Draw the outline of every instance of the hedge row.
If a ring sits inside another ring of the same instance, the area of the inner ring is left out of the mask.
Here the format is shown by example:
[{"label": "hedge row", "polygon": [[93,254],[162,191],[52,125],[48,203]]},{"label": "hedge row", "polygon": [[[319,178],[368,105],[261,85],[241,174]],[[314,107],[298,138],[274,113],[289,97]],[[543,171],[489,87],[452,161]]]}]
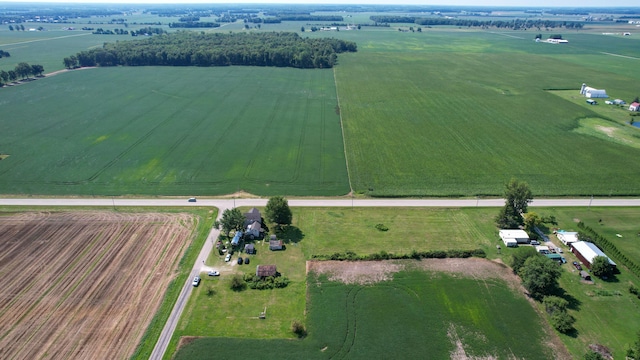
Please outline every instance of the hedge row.
[{"label": "hedge row", "polygon": [[590,227],[581,222],[576,225],[583,231],[579,231],[579,238],[582,240],[592,242],[605,252],[608,256],[613,258],[620,263],[625,266],[634,274],[640,278],[640,266],[624,254],[611,242],[607,239],[596,232]]},{"label": "hedge row", "polygon": [[343,253],[339,252],[329,255],[312,255],[311,259],[324,260],[353,261],[359,260],[364,261],[386,260],[393,259],[415,259],[417,260],[425,258],[464,258],[475,257],[486,258],[485,250],[479,249],[473,250],[449,250],[443,251],[439,250],[431,251],[418,251],[414,250],[408,254],[395,254],[384,251],[367,255],[359,255],[351,251],[348,251]]}]

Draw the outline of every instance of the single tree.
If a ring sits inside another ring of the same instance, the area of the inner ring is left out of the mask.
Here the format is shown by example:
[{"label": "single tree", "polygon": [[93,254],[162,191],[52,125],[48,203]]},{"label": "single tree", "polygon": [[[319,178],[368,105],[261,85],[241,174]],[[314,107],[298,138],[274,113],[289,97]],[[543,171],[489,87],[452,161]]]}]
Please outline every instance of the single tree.
[{"label": "single tree", "polygon": [[550,294],[557,289],[558,284],[558,280],[561,274],[559,266],[552,260],[544,256],[537,256],[528,258],[518,272],[518,274],[521,278],[525,288],[534,299],[540,300],[545,296]]},{"label": "single tree", "polygon": [[29,77],[31,74],[32,69],[30,65],[25,62],[21,62],[15,67],[15,71],[18,75],[19,76],[24,79]]},{"label": "single tree", "polygon": [[12,25],[9,25],[9,29],[10,31],[14,31],[14,29]]},{"label": "single tree", "polygon": [[566,312],[566,309],[568,305],[568,301],[562,298],[555,296],[546,296],[543,300],[543,304],[545,307],[546,312],[550,315],[554,315],[554,314],[562,312]]},{"label": "single tree", "polygon": [[231,230],[239,231],[243,229],[246,218],[241,212],[238,208],[224,210],[222,217],[219,223],[221,227],[222,232],[228,236]]},{"label": "single tree", "polygon": [[282,196],[277,196],[269,199],[269,200],[265,208],[266,217],[268,221],[274,223],[278,226],[286,225],[290,225],[292,221],[292,214],[290,209],[288,205],[288,201]]},{"label": "single tree", "polygon": [[525,182],[521,182],[515,179],[511,179],[506,185],[504,194],[505,198],[505,206],[501,210],[496,219],[496,224],[501,228],[516,228],[525,223],[521,215],[527,212],[528,205],[533,199],[532,193],[527,183]]},{"label": "single tree", "polygon": [[8,71],[9,79],[11,82],[16,81],[18,79],[18,75],[15,70],[10,70]]},{"label": "single tree", "polygon": [[610,263],[608,258],[604,256],[596,256],[593,260],[591,266],[591,272],[594,276],[601,277],[607,277],[613,275],[613,269]]},{"label": "single tree", "polygon": [[567,333],[573,329],[573,325],[575,322],[575,318],[569,314],[565,311],[559,312],[551,316],[551,323],[554,328],[558,331],[562,333]]},{"label": "single tree", "polygon": [[3,70],[1,70],[0,73],[0,79],[5,83],[7,83],[9,80],[9,73],[7,71]]},{"label": "single tree", "polygon": [[43,66],[38,64],[33,64],[35,65],[31,65],[31,73],[36,76],[42,76],[43,72],[44,72],[44,68]]},{"label": "single tree", "polygon": [[302,26],[300,31],[303,32],[305,32],[305,28],[306,27]]},{"label": "single tree", "polygon": [[523,214],[524,229],[531,233],[535,231],[533,230],[542,223],[542,218],[535,212],[530,212]]},{"label": "single tree", "polygon": [[247,285],[246,284],[245,280],[243,279],[242,275],[238,274],[234,274],[231,278],[230,283],[230,288],[234,291],[241,291],[245,289]]}]

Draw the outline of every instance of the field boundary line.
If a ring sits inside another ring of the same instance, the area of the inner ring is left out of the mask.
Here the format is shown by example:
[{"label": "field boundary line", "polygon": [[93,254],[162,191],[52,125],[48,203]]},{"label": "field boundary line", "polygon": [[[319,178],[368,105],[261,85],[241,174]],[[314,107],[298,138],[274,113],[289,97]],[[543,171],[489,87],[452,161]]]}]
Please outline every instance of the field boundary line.
[{"label": "field boundary line", "polygon": [[606,52],[601,52],[601,54],[609,55],[612,56],[625,58],[629,59],[640,60],[640,58],[636,57],[629,56],[625,55],[618,54]]},{"label": "field boundary line", "polygon": [[37,42],[45,41],[54,40],[65,38],[81,36],[90,35],[93,33],[88,32],[90,33],[85,33],[69,35],[62,36],[50,38],[40,39],[36,39],[19,42],[14,43],[0,44],[0,45],[5,46],[17,45],[21,44]]},{"label": "field boundary line", "polygon": [[353,189],[351,180],[348,156],[347,157],[346,142],[342,115],[342,111],[340,103],[336,73],[335,66],[333,69],[334,84],[336,91],[336,97],[338,109],[338,113],[340,121],[340,125],[343,141],[343,150],[345,158],[345,162],[350,191],[351,196],[353,196]]}]

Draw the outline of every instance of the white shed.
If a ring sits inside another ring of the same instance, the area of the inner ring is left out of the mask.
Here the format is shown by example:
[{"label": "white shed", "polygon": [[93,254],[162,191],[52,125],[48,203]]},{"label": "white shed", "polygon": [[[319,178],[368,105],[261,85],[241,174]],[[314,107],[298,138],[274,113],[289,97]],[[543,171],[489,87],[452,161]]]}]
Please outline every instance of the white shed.
[{"label": "white shed", "polygon": [[556,234],[557,238],[565,245],[570,245],[571,243],[579,241],[577,232],[558,231]]},{"label": "white shed", "polygon": [[518,243],[529,243],[529,237],[527,233],[523,230],[515,229],[499,229],[499,235],[502,240],[506,246],[511,247],[517,246]]}]

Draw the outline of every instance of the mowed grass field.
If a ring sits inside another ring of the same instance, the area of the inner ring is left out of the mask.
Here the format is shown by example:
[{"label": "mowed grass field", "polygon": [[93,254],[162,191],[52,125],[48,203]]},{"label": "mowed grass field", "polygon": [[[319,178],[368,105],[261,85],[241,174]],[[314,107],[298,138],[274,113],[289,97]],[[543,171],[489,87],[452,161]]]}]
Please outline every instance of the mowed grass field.
[{"label": "mowed grass field", "polygon": [[4,193],[61,195],[66,194],[99,195],[132,194],[161,195],[213,195],[231,193],[241,190],[261,194],[320,195],[341,195],[349,192],[339,117],[336,113],[336,94],[332,71],[242,67],[194,68],[147,67],[143,68],[104,68],[72,71],[23,85],[2,89],[1,105],[5,114],[0,121],[0,126],[5,129],[0,135],[1,152],[10,156],[0,162],[0,186]]},{"label": "mowed grass field", "polygon": [[[389,30],[340,32],[340,37],[358,42],[358,54],[343,54],[335,70],[344,127],[351,180],[355,191],[376,196],[435,196],[500,194],[506,181],[513,177],[527,181],[536,195],[620,195],[637,194],[636,180],[640,172],[640,163],[633,161],[640,153],[638,148],[574,131],[582,118],[602,118],[595,112],[549,93],[548,89],[579,89],[583,81],[596,88],[605,88],[611,96],[631,100],[638,95],[637,83],[640,77],[635,69],[640,55],[638,41],[587,34],[564,34],[571,43],[561,46],[533,42],[534,33],[427,29],[420,33],[404,33]],[[628,57],[608,55],[606,51]]]},{"label": "mowed grass field", "polygon": [[[548,359],[553,354],[545,344],[545,334],[538,315],[525,298],[500,278],[482,277],[473,278],[458,274],[450,274],[411,268],[415,262],[407,261],[406,269],[391,275],[392,279],[367,285],[340,282],[314,272],[308,274],[306,322],[309,334],[304,340],[282,339],[246,339],[219,337],[196,338],[177,353],[175,359],[205,359],[215,353],[224,358],[299,359],[362,359],[396,357],[400,353],[403,357],[444,359],[457,355],[511,357],[534,359]],[[526,334],[526,341],[513,341],[512,334]],[[264,322],[270,322],[268,312]],[[251,323],[245,319],[247,330]]]}]

